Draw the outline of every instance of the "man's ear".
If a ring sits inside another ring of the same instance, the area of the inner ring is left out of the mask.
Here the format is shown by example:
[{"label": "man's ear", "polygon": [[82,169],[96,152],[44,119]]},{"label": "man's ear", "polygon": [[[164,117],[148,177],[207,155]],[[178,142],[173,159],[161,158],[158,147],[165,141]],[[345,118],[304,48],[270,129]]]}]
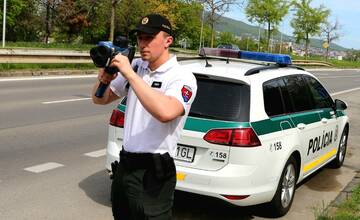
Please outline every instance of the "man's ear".
[{"label": "man's ear", "polygon": [[165,40],[165,48],[169,48],[169,47],[173,42],[173,37],[171,36],[167,36]]}]

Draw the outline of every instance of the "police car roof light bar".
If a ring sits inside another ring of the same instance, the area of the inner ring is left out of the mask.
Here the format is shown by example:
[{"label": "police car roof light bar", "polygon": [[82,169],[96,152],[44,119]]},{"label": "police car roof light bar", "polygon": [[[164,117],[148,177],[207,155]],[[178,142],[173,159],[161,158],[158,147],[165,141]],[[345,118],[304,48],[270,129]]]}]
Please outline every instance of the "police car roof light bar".
[{"label": "police car roof light bar", "polygon": [[259,52],[241,51],[239,51],[239,58],[244,59],[262,61],[269,62],[273,62],[277,64],[282,66],[291,65],[292,63],[291,57],[289,55],[279,54],[275,54]]},{"label": "police car roof light bar", "polygon": [[199,52],[200,57],[201,56],[205,56],[209,57],[213,56],[217,57],[234,58],[250,60],[258,61],[275,63],[279,65],[280,66],[287,66],[292,64],[292,61],[290,56],[289,55],[281,54],[275,54],[259,52],[243,51],[230,49],[218,48],[201,48]]}]

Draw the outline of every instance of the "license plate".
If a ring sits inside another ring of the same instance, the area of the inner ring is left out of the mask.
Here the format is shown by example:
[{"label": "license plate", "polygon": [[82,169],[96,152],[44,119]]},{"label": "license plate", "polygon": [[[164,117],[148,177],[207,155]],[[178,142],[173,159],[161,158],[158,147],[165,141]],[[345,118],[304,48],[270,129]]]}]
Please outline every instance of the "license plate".
[{"label": "license plate", "polygon": [[191,162],[189,163],[193,162],[195,154],[196,148],[188,146],[181,145],[177,145],[177,147],[174,159],[182,161]]}]

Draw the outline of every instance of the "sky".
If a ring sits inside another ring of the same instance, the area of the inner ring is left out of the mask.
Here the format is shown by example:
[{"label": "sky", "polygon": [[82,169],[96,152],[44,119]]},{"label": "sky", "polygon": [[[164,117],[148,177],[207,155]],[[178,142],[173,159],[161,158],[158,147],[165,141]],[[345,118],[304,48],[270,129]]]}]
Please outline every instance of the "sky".
[{"label": "sky", "polygon": [[[331,11],[329,19],[330,23],[335,23],[336,19],[338,20],[341,26],[338,32],[339,32],[341,36],[339,40],[333,42],[346,48],[360,49],[360,0],[313,0],[311,4],[312,7],[318,7],[322,4]],[[224,14],[224,16],[229,17],[233,19],[242,21],[246,23],[251,24],[247,19],[243,8],[233,6],[230,11]],[[280,31],[288,35],[292,35],[293,30],[290,25],[290,21],[292,17],[289,13],[280,25],[279,27]],[[257,25],[256,23],[251,25]]]}]

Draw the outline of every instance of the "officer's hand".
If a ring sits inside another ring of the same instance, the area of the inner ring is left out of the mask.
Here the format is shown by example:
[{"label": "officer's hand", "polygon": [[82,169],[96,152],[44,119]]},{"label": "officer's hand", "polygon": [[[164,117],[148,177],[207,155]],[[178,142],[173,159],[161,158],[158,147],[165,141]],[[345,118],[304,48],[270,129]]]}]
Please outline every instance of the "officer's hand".
[{"label": "officer's hand", "polygon": [[117,161],[113,161],[115,162],[111,163],[111,168],[113,176],[114,176],[118,168],[119,164],[119,162]]},{"label": "officer's hand", "polygon": [[104,84],[108,84],[117,77],[117,73],[115,74],[110,74],[106,73],[104,69],[102,68],[101,68],[98,75],[98,80]]},{"label": "officer's hand", "polygon": [[117,54],[112,60],[111,65],[109,66],[114,66],[118,68],[119,72],[127,79],[133,74],[135,73],[130,63],[128,58],[125,56],[121,54]]}]

